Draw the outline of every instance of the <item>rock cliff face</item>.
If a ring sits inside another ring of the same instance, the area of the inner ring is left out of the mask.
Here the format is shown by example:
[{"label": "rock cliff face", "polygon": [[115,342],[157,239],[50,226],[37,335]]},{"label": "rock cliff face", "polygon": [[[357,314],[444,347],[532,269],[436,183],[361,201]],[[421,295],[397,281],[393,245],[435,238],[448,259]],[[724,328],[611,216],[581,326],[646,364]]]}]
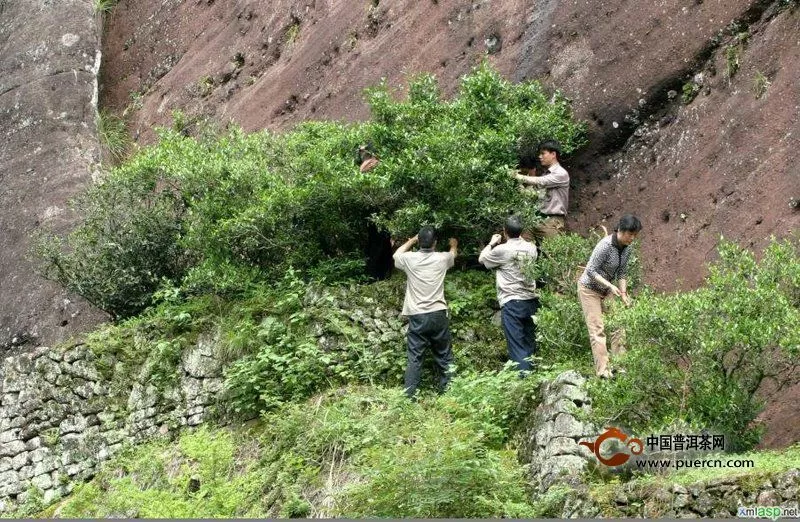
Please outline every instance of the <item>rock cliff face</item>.
[{"label": "rock cliff face", "polygon": [[79,299],[35,275],[26,257],[30,244],[30,234],[44,225],[58,231],[65,231],[75,218],[67,211],[67,200],[89,182],[98,151],[94,120],[97,100],[97,76],[101,58],[99,37],[91,0],[54,2],[50,0],[0,0],[0,231],[0,288],[3,294],[0,309],[0,351],[15,345],[57,342],[75,330],[97,323],[102,316]]}]

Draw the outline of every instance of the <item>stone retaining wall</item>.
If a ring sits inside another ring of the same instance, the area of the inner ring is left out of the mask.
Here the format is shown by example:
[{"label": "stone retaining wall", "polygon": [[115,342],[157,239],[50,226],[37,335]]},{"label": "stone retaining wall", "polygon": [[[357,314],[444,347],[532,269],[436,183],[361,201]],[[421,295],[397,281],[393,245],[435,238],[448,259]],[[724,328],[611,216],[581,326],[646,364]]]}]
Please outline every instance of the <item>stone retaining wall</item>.
[{"label": "stone retaining wall", "polygon": [[760,506],[771,507],[798,508],[798,498],[800,494],[800,470],[795,469],[782,473],[758,474],[757,470],[751,474],[718,478],[686,486],[675,484],[656,486],[646,486],[629,483],[619,487],[610,501],[600,502],[593,500],[587,491],[576,491],[574,495],[570,495],[561,514],[562,518],[616,517],[623,518],[689,518],[710,517],[715,519],[736,517],[740,507],[751,507]]},{"label": "stone retaining wall", "polygon": [[531,418],[519,454],[521,460],[530,464],[529,473],[530,480],[540,493],[546,492],[554,483],[568,481],[577,477],[594,457],[587,447],[578,445],[578,441],[584,438],[590,438],[599,434],[595,426],[579,420],[591,412],[591,400],[585,389],[586,380],[575,371],[568,371],[561,374],[554,380],[543,385],[540,391],[540,403]]},{"label": "stone retaining wall", "polygon": [[[646,485],[635,482],[624,483],[612,491],[611,497],[602,499],[592,495],[591,485],[585,483],[581,474],[590,465],[597,465],[596,458],[588,448],[577,443],[581,440],[591,441],[602,432],[597,427],[583,421],[591,411],[591,400],[586,391],[586,380],[573,370],[561,374],[554,380],[543,385],[540,391],[540,403],[531,418],[520,448],[519,457],[530,465],[529,477],[539,496],[545,494],[552,486],[560,485],[568,487],[560,518],[583,518],[604,517],[627,518],[695,518],[702,517],[725,518],[737,517],[739,507],[764,506],[797,508],[800,495],[800,470],[795,469],[782,473],[766,473],[755,469],[750,473],[713,479],[685,486],[670,482],[666,477]],[[610,442],[608,452],[619,451]]]},{"label": "stone retaining wall", "polygon": [[94,475],[98,464],[120,451],[126,443],[135,443],[168,433],[182,426],[200,425],[209,413],[216,395],[222,388],[222,370],[213,353],[211,339],[202,339],[182,355],[176,384],[165,389],[154,386],[149,380],[150,370],[145,363],[138,375],[131,375],[131,388],[125,391],[109,390],[97,366],[93,353],[81,345],[62,352],[46,348],[3,360],[0,373],[0,513],[9,512],[27,499],[36,488],[41,491],[45,504],[70,492],[76,482],[85,481]]}]

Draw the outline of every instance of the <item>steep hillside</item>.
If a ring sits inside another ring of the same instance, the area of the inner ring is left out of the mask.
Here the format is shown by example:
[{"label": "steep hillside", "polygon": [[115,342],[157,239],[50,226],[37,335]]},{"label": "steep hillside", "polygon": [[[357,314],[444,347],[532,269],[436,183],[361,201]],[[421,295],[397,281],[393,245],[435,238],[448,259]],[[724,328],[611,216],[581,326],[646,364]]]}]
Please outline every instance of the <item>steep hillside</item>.
[{"label": "steep hillside", "polygon": [[[455,91],[458,79],[487,54],[489,61],[511,79],[539,78],[571,97],[578,116],[588,121],[590,146],[566,163],[573,176],[571,230],[582,233],[602,222],[612,222],[624,211],[633,211],[643,219],[642,258],[646,282],[668,292],[697,287],[705,275],[704,264],[714,258],[720,235],[759,250],[765,246],[770,235],[785,237],[800,226],[800,131],[800,11],[795,0],[667,1],[649,5],[627,0],[603,2],[506,1],[356,2],[333,1],[169,2],[122,0],[115,9],[104,34],[105,61],[101,74],[101,100],[121,112],[128,109],[135,138],[142,144],[153,142],[152,126],[169,124],[174,109],[224,122],[231,120],[247,129],[285,129],[305,119],[360,119],[368,116],[361,90],[386,78],[390,86],[400,86],[408,76],[424,71],[436,73],[446,94]],[[797,439],[798,415],[792,406],[800,386],[771,396],[763,420],[770,426],[765,444],[778,447]]]},{"label": "steep hillside", "polygon": [[[407,2],[283,1],[194,2],[122,0],[104,20],[100,104],[128,114],[138,143],[153,142],[153,125],[169,123],[173,109],[241,124],[247,131],[263,127],[282,129],[309,118],[359,119],[367,116],[361,90],[385,77],[395,87],[410,75],[424,71],[436,73],[446,93],[454,92],[458,78],[488,53],[490,61],[510,79],[541,78],[573,98],[578,115],[589,122],[591,146],[566,163],[573,175],[572,229],[580,232],[626,209],[637,211],[644,218],[643,259],[648,282],[663,290],[697,287],[720,234],[759,248],[770,234],[784,235],[800,223],[798,157],[798,15],[797,0],[665,1],[651,6],[627,0],[598,3],[508,0]],[[91,106],[97,46],[97,18],[88,0],[72,2],[57,14],[49,4],[0,2],[2,61],[3,190],[2,286],[9,289],[0,322],[0,345],[52,343],[101,319],[82,303],[35,276],[26,257],[30,234],[45,222],[59,229],[71,221],[63,211],[66,200],[87,184],[89,167],[96,159]],[[695,100],[684,106],[682,88],[696,78]],[[728,75],[729,52],[736,74]]]},{"label": "steep hillside", "polygon": [[711,258],[720,235],[760,248],[771,233],[782,237],[800,224],[800,174],[796,169],[799,119],[798,108],[800,14],[794,1],[667,1],[651,6],[623,0],[602,3],[497,1],[365,2],[306,1],[213,3],[205,2],[123,2],[116,7],[106,30],[101,89],[103,102],[120,110],[133,107],[133,129],[140,143],[153,142],[152,126],[169,124],[173,109],[238,123],[246,129],[285,128],[309,118],[358,119],[367,116],[360,92],[384,78],[395,87],[414,72],[435,72],[446,93],[455,90],[457,79],[488,53],[490,61],[511,79],[540,78],[572,97],[578,115],[589,121],[591,145],[567,164],[574,176],[572,230],[583,231],[628,209],[644,219],[643,258],[648,282],[663,290],[697,287],[704,275],[701,266]]}]

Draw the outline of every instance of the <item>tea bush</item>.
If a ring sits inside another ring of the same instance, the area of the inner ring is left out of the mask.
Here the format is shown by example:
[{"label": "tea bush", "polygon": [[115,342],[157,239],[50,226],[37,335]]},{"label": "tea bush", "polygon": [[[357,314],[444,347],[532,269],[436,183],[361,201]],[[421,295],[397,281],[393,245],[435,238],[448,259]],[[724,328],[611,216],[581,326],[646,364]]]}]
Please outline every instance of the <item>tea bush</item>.
[{"label": "tea bush", "polygon": [[602,417],[615,419],[633,429],[667,426],[679,418],[694,426],[726,434],[734,449],[750,448],[759,440],[759,427],[752,423],[762,406],[757,392],[767,378],[779,387],[789,381],[800,365],[800,311],[797,299],[800,280],[800,243],[795,238],[780,242],[773,240],[759,263],[753,253],[724,240],[719,244],[720,259],[712,265],[705,286],[696,291],[673,295],[642,294],[632,308],[620,310],[611,320],[612,324],[626,327],[629,352],[623,361],[629,372],[610,383],[595,383],[595,411]]},{"label": "tea bush", "polygon": [[164,179],[155,172],[143,172],[140,176],[130,177],[115,175],[92,187],[75,201],[75,207],[85,221],[65,239],[41,234],[36,240],[34,250],[41,262],[41,274],[62,284],[69,290],[81,295],[96,306],[108,312],[114,317],[127,317],[142,311],[150,302],[151,295],[157,290],[163,279],[178,280],[183,274],[189,261],[187,253],[180,245],[180,240],[185,231],[184,218],[186,207],[173,188],[164,184]]},{"label": "tea bush", "polygon": [[[252,282],[279,280],[289,267],[330,279],[358,276],[368,243],[371,223],[399,238],[411,236],[424,224],[437,225],[443,237],[458,236],[464,253],[474,253],[512,210],[532,217],[535,203],[508,174],[521,155],[530,155],[540,140],[557,137],[568,154],[584,143],[584,125],[573,121],[569,102],[558,93],[550,95],[535,81],[511,85],[485,63],[463,78],[459,93],[450,101],[442,100],[434,77],[425,75],[410,81],[407,100],[396,100],[385,84],[366,91],[373,119],[364,123],[306,122],[283,134],[261,132],[247,135],[235,128],[217,137],[190,138],[183,129],[160,129],[159,143],[136,154],[78,200],[77,209],[84,221],[67,238],[42,241],[43,273],[86,297],[116,317],[132,316],[147,307],[163,278],[178,286],[186,276],[186,288],[196,292],[235,292],[248,289]],[[354,151],[367,142],[381,160],[377,168],[362,174],[354,160]]]}]

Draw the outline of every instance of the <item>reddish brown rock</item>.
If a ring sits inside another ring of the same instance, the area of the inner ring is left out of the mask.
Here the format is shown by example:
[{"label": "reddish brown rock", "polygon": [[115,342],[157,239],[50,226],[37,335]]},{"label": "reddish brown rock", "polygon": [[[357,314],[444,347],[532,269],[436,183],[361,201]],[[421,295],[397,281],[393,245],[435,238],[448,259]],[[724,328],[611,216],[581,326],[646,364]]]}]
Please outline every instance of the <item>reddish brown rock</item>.
[{"label": "reddish brown rock", "polygon": [[[238,123],[248,130],[286,127],[309,118],[359,119],[368,117],[361,90],[386,78],[391,86],[401,86],[409,75],[425,71],[436,73],[445,93],[454,93],[460,76],[485,56],[511,79],[539,78],[572,97],[577,114],[589,122],[590,147],[566,163],[573,177],[571,228],[580,233],[599,223],[612,223],[625,211],[637,212],[644,222],[642,257],[648,282],[661,290],[688,289],[702,283],[704,263],[713,259],[720,234],[759,249],[771,234],[782,237],[800,224],[800,211],[790,202],[800,200],[798,161],[798,12],[785,1],[721,0],[688,3],[676,0],[648,4],[622,0],[606,2],[527,2],[508,0],[409,2],[256,1],[231,5],[219,2],[172,2],[123,0],[116,9],[106,32],[106,60],[102,77],[104,100],[121,111],[130,104],[131,92],[144,92],[142,109],[134,113],[135,134],[145,143],[153,141],[152,126],[170,124],[172,109]],[[741,31],[750,34],[740,51],[740,70],[729,80],[725,75],[725,53]],[[759,72],[770,82],[765,95],[756,100],[752,83]],[[683,85],[696,79],[695,100],[683,107]]]}]

